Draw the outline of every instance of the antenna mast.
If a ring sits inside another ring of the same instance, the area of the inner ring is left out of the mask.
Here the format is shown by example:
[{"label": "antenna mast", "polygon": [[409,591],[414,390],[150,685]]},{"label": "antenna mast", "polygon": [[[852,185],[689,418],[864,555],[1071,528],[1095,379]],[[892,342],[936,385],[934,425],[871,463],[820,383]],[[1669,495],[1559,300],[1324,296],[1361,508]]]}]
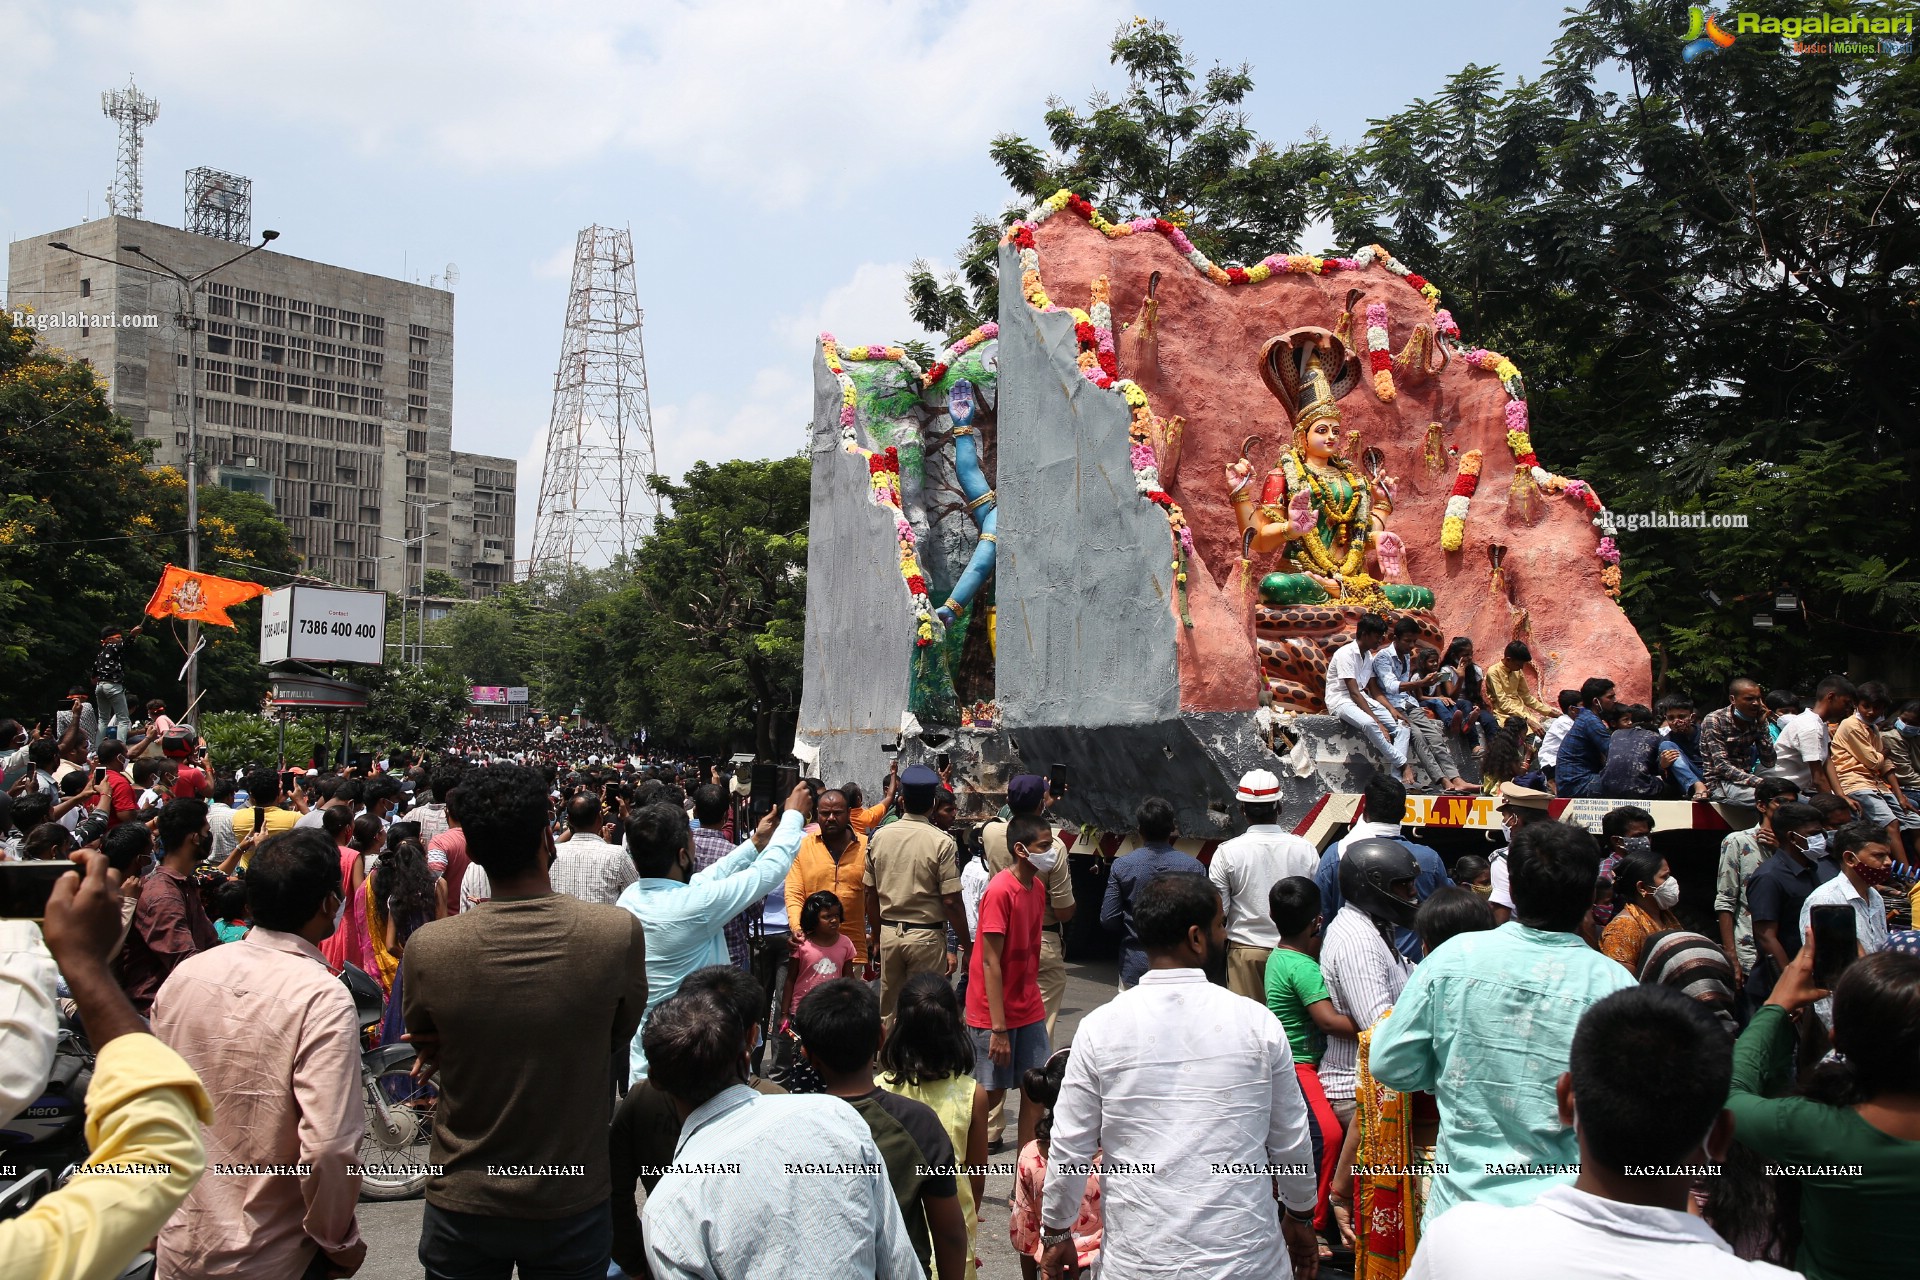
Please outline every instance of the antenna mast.
[{"label": "antenna mast", "polygon": [[157,118],[159,103],[136,89],[131,74],[125,91],[107,91],[102,94],[103,114],[119,123],[119,133],[115,178],[107,193],[107,203],[110,214],[139,218],[143,205],[141,173],[142,130]]}]

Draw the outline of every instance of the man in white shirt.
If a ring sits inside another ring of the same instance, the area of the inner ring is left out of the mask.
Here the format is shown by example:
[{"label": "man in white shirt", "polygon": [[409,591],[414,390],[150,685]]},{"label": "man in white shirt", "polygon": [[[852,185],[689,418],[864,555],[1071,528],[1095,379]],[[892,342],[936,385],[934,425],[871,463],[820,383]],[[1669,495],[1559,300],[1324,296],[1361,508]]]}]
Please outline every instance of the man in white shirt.
[{"label": "man in white shirt", "polygon": [[423,847],[429,845],[434,838],[448,830],[450,825],[446,810],[447,795],[460,781],[462,768],[443,762],[430,776],[427,784],[432,798],[432,802],[418,805],[406,813],[404,820],[419,822]]},{"label": "man in white shirt", "polygon": [[1822,680],[1816,688],[1813,707],[1781,719],[1779,736],[1775,742],[1775,764],[1768,774],[1794,783],[1804,799],[1818,791],[1844,795],[1833,775],[1831,761],[1831,737],[1827,725],[1842,720],[1853,711],[1856,695],[1855,686],[1843,676],[1833,675]]},{"label": "man in white shirt", "polygon": [[1286,1036],[1268,1009],[1212,985],[1227,959],[1225,917],[1217,894],[1203,876],[1174,872],[1149,879],[1133,900],[1135,931],[1150,964],[1137,986],[1087,1014],[1078,1028],[1054,1113],[1042,1206],[1043,1275],[1065,1277],[1075,1260],[1074,1228],[1094,1156],[1099,1153],[1104,1222],[1100,1274],[1106,1280],[1182,1274],[1217,1280],[1267,1280],[1317,1266],[1317,1243],[1311,1225],[1316,1195],[1307,1113]]},{"label": "man in white shirt", "polygon": [[1581,703],[1578,690],[1563,689],[1559,692],[1557,700],[1562,713],[1547,723],[1543,733],[1538,755],[1538,765],[1551,779],[1561,744],[1572,727]]},{"label": "man in white shirt", "polygon": [[576,795],[567,808],[568,838],[556,844],[550,875],[555,890],[586,901],[611,905],[617,902],[622,891],[640,877],[625,846],[610,843],[601,836],[602,811],[600,797],[590,791]]},{"label": "man in white shirt", "polygon": [[[1855,934],[1861,955],[1870,955],[1887,948],[1889,936],[1885,903],[1876,886],[1887,881],[1894,861],[1885,830],[1865,821],[1855,821],[1829,834],[1830,856],[1840,868],[1840,873],[1813,890],[1803,902],[1798,922],[1801,939],[1805,939],[1812,923],[1811,910],[1823,906],[1848,906],[1855,915]],[[1814,1009],[1825,1025],[1832,1025],[1832,998],[1830,994],[1815,1001]]]},{"label": "man in white shirt", "polygon": [[[1344,905],[1325,929],[1319,958],[1325,983],[1335,1009],[1361,1028],[1370,1028],[1398,998],[1409,977],[1411,965],[1394,946],[1394,929],[1410,927],[1417,905],[1415,883],[1421,870],[1411,851],[1394,840],[1375,836],[1348,843],[1343,850],[1337,871]],[[1358,1038],[1330,1032],[1318,1072],[1329,1103],[1344,1128],[1351,1123],[1356,1107]]]},{"label": "man in white shirt", "polygon": [[1248,824],[1246,832],[1217,846],[1207,875],[1221,896],[1228,937],[1227,986],[1230,991],[1264,1003],[1265,965],[1279,937],[1267,909],[1271,887],[1283,878],[1312,875],[1319,859],[1310,843],[1276,825],[1281,806],[1279,778],[1270,771],[1256,768],[1240,778],[1235,797]]},{"label": "man in white shirt", "polygon": [[1385,620],[1369,612],[1356,622],[1354,640],[1339,649],[1329,658],[1326,674],[1325,697],[1327,712],[1362,734],[1378,757],[1400,773],[1403,782],[1412,787],[1416,779],[1408,757],[1411,729],[1405,719],[1396,717],[1387,706],[1367,695],[1366,688],[1377,681],[1371,656],[1386,643],[1387,631]]},{"label": "man in white shirt", "polygon": [[1669,987],[1636,985],[1607,996],[1583,1014],[1572,1042],[1569,1071],[1560,1075],[1557,1088],[1560,1119],[1576,1130],[1581,1162],[1574,1185],[1550,1188],[1530,1204],[1513,1207],[1466,1201],[1426,1225],[1407,1280],[1633,1280],[1784,1280],[1798,1274],[1763,1262],[1741,1260],[1704,1220],[1687,1212],[1692,1168],[1719,1164],[1733,1136],[1733,1117],[1724,1107],[1733,1073],[1729,1037],[1703,1006]]},{"label": "man in white shirt", "polygon": [[1408,760],[1422,780],[1420,784],[1440,791],[1475,792],[1478,788],[1458,774],[1442,723],[1427,711],[1416,692],[1427,680],[1414,674],[1413,655],[1420,638],[1419,623],[1404,614],[1393,625],[1391,643],[1378,650],[1372,657],[1375,687],[1395,718],[1408,729]]}]

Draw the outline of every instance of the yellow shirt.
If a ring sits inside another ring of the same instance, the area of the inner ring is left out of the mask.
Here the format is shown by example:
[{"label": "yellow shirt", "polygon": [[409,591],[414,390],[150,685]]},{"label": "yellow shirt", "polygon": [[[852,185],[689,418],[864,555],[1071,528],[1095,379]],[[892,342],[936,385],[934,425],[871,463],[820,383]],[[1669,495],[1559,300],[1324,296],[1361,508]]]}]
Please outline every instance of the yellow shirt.
[{"label": "yellow shirt", "polygon": [[1886,756],[1879,732],[1857,714],[1849,714],[1833,731],[1831,743],[1831,764],[1838,784],[1844,794],[1869,791],[1884,791],[1889,788],[1885,778]]},{"label": "yellow shirt", "polygon": [[1550,719],[1559,713],[1544,702],[1528,683],[1524,668],[1508,669],[1503,662],[1496,662],[1484,670],[1483,681],[1489,708],[1502,722],[1512,717]]},{"label": "yellow shirt", "polygon": [[[272,806],[265,809],[265,827],[267,835],[272,836],[294,829],[301,815],[279,806]],[[255,809],[250,806],[234,809],[232,817],[232,823],[236,841],[243,840],[253,832],[255,821]],[[242,858],[240,865],[244,868],[250,860],[251,851]]]},{"label": "yellow shirt", "polygon": [[[147,1244],[184,1201],[205,1168],[205,1152],[200,1126],[213,1120],[210,1102],[197,1077],[177,1053],[149,1034],[129,1034],[115,1038],[100,1051],[88,1098],[86,1133],[93,1154],[68,1185],[38,1201],[25,1215],[0,1223],[0,1280],[110,1280]],[[93,1171],[100,1166],[149,1166],[163,1171]]]}]

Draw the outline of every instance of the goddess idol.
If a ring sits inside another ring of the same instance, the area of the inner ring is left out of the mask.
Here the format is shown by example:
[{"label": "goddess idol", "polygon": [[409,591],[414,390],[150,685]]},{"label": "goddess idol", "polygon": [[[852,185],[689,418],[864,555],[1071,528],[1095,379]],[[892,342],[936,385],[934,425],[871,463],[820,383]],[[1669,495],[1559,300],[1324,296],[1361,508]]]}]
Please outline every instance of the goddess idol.
[{"label": "goddess idol", "polygon": [[[1440,633],[1429,612],[1435,599],[1429,588],[1382,580],[1404,575],[1405,550],[1400,538],[1385,527],[1394,507],[1392,478],[1357,467],[1342,439],[1339,399],[1360,382],[1360,365],[1339,336],[1319,327],[1299,327],[1271,339],[1261,349],[1261,376],[1292,424],[1292,442],[1267,473],[1255,501],[1254,466],[1245,453],[1225,471],[1230,497],[1242,535],[1242,570],[1249,573],[1254,556],[1279,551],[1292,569],[1268,573],[1260,580],[1255,620],[1264,674],[1279,706],[1322,711],[1325,659],[1350,634],[1353,621],[1363,612],[1411,612],[1436,639]],[[1380,577],[1368,572],[1370,550]]]}]

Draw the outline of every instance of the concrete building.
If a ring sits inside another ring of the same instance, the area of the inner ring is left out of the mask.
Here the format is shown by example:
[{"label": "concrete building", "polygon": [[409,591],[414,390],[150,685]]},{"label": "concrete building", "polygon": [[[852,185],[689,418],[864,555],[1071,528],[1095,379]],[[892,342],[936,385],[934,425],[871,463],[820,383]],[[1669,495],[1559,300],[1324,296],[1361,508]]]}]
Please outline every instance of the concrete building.
[{"label": "concrete building", "polygon": [[452,451],[454,301],[451,292],[272,252],[261,251],[196,287],[203,323],[198,387],[190,390],[187,333],[174,319],[185,303],[175,282],[51,248],[52,241],[123,263],[141,262],[122,247],[132,245],[189,276],[232,258],[241,245],[142,220],[111,216],[13,243],[9,249],[8,308],[84,322],[45,329],[44,338],[73,357],[85,359],[107,380],[115,409],[156,445],[156,463],[180,466],[187,447],[190,393],[200,397],[199,458],[203,482],[255,492],[273,502],[309,572],[347,586],[417,593],[424,569],[452,573],[475,596],[490,595],[511,578],[516,462]]}]

